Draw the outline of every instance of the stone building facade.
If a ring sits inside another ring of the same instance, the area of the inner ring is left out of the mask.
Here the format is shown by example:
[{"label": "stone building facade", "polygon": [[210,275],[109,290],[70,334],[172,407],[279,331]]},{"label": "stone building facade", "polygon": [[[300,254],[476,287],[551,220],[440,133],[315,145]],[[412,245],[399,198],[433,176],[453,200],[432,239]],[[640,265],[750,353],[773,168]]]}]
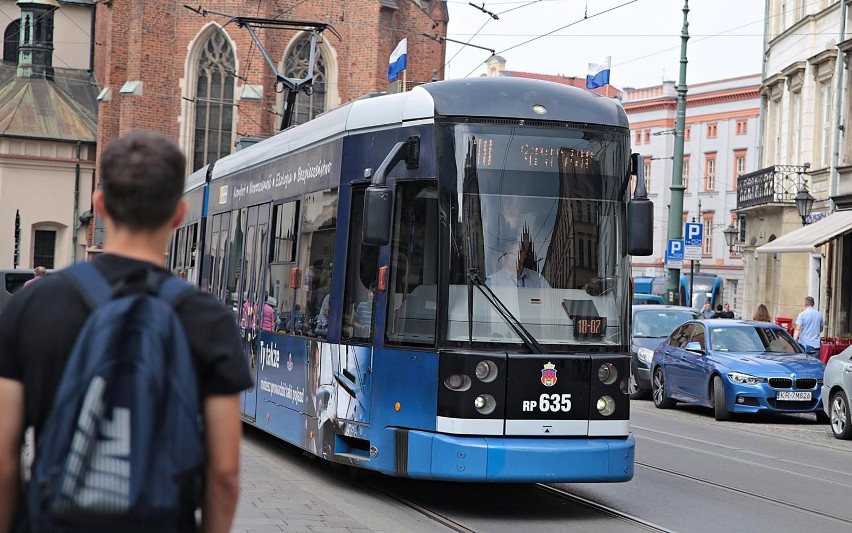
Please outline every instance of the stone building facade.
[{"label": "stone building facade", "polygon": [[[704,225],[703,259],[695,263],[698,271],[717,275],[723,279],[723,297],[738,314],[746,315],[743,300],[743,264],[740,247],[727,247],[723,232],[729,225],[739,228],[741,223],[735,214],[738,177],[757,168],[757,135],[760,110],[760,75],[748,76],[690,85],[687,94],[683,168],[684,197],[683,202],[683,222],[698,222]],[[657,86],[624,89],[622,103],[630,121],[632,150],[643,155],[645,162],[645,174],[649,195],[655,206],[655,231],[654,254],[649,258],[635,258],[633,264],[634,276],[664,276],[666,272],[664,262],[668,231],[671,178],[672,174],[677,96],[674,82],[669,81]],[[685,260],[682,274],[689,271],[689,262]]]},{"label": "stone building facade", "polygon": [[[852,333],[852,223],[852,137],[848,133],[848,119],[852,106],[849,55],[852,45],[849,33],[852,28],[848,5],[841,0],[795,1],[767,0],[767,19],[764,50],[764,72],[761,90],[762,99],[761,158],[760,169],[740,180],[738,195],[738,213],[747,221],[743,244],[747,285],[745,301],[750,308],[764,302],[773,317],[795,318],[802,309],[804,296],[813,296],[826,319],[826,337]],[[804,219],[797,209],[796,197],[814,201]],[[841,21],[845,18],[845,32],[841,33]]]},{"label": "stone building facade", "polygon": [[[0,28],[3,32],[2,60],[0,64],[0,268],[32,268],[40,265],[49,268],[61,268],[86,256],[86,225],[91,213],[91,195],[94,186],[95,150],[97,138],[97,84],[92,74],[94,0],[0,0]],[[17,218],[19,231],[14,231]]]}]

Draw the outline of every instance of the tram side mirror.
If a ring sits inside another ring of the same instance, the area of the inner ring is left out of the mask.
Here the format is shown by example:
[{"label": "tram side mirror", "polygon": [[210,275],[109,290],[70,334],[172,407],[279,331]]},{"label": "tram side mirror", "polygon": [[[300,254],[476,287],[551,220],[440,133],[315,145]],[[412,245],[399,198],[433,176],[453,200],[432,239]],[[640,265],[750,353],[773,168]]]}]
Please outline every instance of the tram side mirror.
[{"label": "tram side mirror", "polygon": [[362,242],[366,245],[384,246],[388,244],[389,238],[392,202],[390,188],[383,186],[371,185],[366,189],[364,199],[363,224]]},{"label": "tram side mirror", "polygon": [[631,159],[632,170],[631,174],[636,177],[635,186],[632,197],[627,206],[628,237],[628,254],[632,256],[649,256],[653,254],[654,209],[652,203],[647,196],[644,173],[644,161],[639,153],[633,153]]},{"label": "tram side mirror", "polygon": [[420,149],[420,136],[411,136],[405,141],[397,142],[388,153],[371,178],[371,185],[365,190],[362,240],[363,244],[381,246],[387,245],[389,241],[392,202],[391,191],[386,185],[387,176],[397,164],[404,161],[407,169],[415,169],[419,167]]}]

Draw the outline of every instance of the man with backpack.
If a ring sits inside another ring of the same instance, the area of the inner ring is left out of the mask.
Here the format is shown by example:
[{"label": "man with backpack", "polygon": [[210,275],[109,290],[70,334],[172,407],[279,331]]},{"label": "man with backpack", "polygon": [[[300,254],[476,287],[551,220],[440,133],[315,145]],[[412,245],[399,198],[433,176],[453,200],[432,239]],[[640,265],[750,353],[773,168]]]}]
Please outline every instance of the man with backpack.
[{"label": "man with backpack", "polygon": [[[231,313],[208,294],[196,290],[173,277],[161,266],[174,229],[180,225],[187,207],[181,198],[184,182],[185,158],[170,138],[151,132],[134,132],[109,144],[101,156],[101,189],[93,194],[93,205],[106,227],[105,253],[90,263],[75,265],[15,294],[0,317],[0,532],[65,530],[186,531],[197,529],[195,511],[200,508],[203,531],[229,531],[238,499],[241,426],[239,393],[252,385],[240,338]],[[21,443],[26,427],[34,430],[35,455],[28,488],[21,483]]]}]

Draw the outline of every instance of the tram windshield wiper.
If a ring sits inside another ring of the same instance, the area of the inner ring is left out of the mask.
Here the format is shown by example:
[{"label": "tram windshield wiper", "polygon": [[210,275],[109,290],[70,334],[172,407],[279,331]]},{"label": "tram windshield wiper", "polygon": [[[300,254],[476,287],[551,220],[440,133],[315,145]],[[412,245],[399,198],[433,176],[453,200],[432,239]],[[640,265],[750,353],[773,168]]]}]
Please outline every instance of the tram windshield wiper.
[{"label": "tram windshield wiper", "polygon": [[[468,279],[470,283],[478,288],[485,298],[522,340],[532,353],[539,354],[543,354],[544,350],[535,338],[511,312],[487,284],[483,282],[476,269],[471,269],[468,273]],[[469,303],[468,314],[469,324],[472,324],[472,298],[469,298]]]}]

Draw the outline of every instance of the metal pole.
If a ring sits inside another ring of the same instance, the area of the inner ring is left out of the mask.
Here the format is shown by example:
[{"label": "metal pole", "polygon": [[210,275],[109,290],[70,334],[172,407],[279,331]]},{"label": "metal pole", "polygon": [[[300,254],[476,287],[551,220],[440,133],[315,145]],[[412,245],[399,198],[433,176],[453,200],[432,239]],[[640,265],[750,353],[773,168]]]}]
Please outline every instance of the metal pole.
[{"label": "metal pole", "polygon": [[[682,181],[685,117],[687,88],[686,81],[688,31],[688,0],[684,0],[679,82],[677,88],[678,95],[676,113],[674,150],[672,170],[671,191],[671,199],[668,226],[668,239],[682,239],[682,221],[684,187]],[[667,284],[667,302],[675,305],[680,281],[680,269],[670,269]]]},{"label": "metal pole", "polygon": [[690,264],[690,286],[688,300],[685,304],[688,307],[693,307],[692,303],[694,300],[694,271],[695,261],[691,259]]},{"label": "metal pole", "polygon": [[829,180],[829,212],[833,212],[835,208],[835,202],[834,198],[837,194],[839,177],[838,172],[840,148],[840,141],[843,99],[843,85],[844,52],[840,49],[840,45],[845,39],[846,15],[847,5],[845,0],[840,3],[840,33],[837,49],[836,64],[834,80],[835,84],[834,106],[834,114],[832,128],[832,155]]},{"label": "metal pole", "polygon": [[[694,297],[694,285],[695,261],[690,259],[690,271],[689,290],[689,294],[687,298],[687,301],[684,305],[688,307],[693,307]],[[699,203],[698,211],[700,216],[701,211],[700,202],[700,198]],[[692,223],[696,222],[696,217],[692,217]]]}]

